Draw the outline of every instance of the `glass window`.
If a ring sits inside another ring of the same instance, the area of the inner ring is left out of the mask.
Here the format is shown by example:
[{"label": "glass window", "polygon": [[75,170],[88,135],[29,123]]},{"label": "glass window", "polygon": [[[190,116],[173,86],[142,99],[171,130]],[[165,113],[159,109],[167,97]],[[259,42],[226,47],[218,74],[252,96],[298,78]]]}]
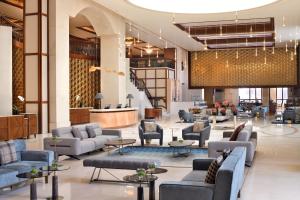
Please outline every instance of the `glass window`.
[{"label": "glass window", "polygon": [[239,88],[239,96],[241,101],[245,101],[252,102],[258,101],[261,102],[262,97],[262,93],[260,92],[262,92],[261,88]]},{"label": "glass window", "polygon": [[281,105],[286,103],[288,98],[288,88],[276,88],[276,100],[277,104]]}]

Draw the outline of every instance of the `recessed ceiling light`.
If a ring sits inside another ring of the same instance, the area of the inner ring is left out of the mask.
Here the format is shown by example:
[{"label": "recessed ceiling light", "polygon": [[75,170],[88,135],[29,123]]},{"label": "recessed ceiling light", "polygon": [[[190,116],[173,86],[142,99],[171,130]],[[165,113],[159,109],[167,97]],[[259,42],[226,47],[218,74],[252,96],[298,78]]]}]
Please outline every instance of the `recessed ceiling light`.
[{"label": "recessed ceiling light", "polygon": [[278,1],[280,0],[242,0],[244,1],[238,0],[221,0],[223,1],[217,0],[126,0],[135,5],[146,9],[163,12],[176,13],[196,14],[207,13],[218,13],[238,11],[250,9],[259,7],[264,6]]}]

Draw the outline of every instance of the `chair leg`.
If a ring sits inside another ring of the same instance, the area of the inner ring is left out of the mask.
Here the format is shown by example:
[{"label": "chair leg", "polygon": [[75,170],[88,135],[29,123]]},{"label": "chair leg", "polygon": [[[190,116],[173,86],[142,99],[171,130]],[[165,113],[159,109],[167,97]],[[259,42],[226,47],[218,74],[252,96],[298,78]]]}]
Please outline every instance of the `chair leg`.
[{"label": "chair leg", "polygon": [[238,198],[241,198],[241,191],[239,190],[238,194]]},{"label": "chair leg", "polygon": [[164,145],[163,144],[163,139],[160,139],[160,146]]},{"label": "chair leg", "polygon": [[144,139],[141,139],[141,146],[144,146]]}]

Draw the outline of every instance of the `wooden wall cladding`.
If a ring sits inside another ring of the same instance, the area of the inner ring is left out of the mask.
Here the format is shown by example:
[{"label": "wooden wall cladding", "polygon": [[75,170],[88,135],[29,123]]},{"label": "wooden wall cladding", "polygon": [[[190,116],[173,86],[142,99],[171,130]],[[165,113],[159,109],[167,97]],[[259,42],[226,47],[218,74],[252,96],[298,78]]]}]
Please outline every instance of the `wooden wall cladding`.
[{"label": "wooden wall cladding", "polygon": [[[285,48],[275,48],[275,54],[272,54],[272,48],[267,48],[265,52],[261,47],[258,51],[258,56],[255,56],[255,49],[239,49],[238,52],[239,58],[236,60],[236,49],[232,50],[222,50],[218,51],[218,58],[216,58],[216,51],[210,51],[192,52],[190,57],[189,82],[189,86],[191,89],[195,88],[218,87],[254,87],[293,86],[297,85],[298,80],[297,73],[298,68],[297,65],[297,56],[294,55],[294,49],[290,48],[287,53]],[[265,54],[267,59],[265,65]]]},{"label": "wooden wall cladding", "polygon": [[76,100],[76,95],[80,95],[84,106],[89,107],[94,107],[95,103],[95,96],[97,92],[100,92],[101,88],[100,83],[101,85],[100,76],[100,72],[98,71],[91,73],[90,74],[89,69],[94,63],[94,61],[90,59],[84,59],[86,58],[72,56],[71,58],[70,56],[70,107],[72,108],[77,107],[80,105],[79,104]]},{"label": "wooden wall cladding", "polygon": [[70,119],[71,125],[82,124],[91,122],[90,121],[90,108],[74,108],[70,109]]},{"label": "wooden wall cladding", "polygon": [[16,115],[12,116],[1,116],[0,119],[0,140],[10,140],[22,138],[27,137],[27,131],[23,128],[25,128],[24,123],[25,122],[24,117],[23,115]]},{"label": "wooden wall cladding", "polygon": [[25,112],[25,104],[21,102],[18,98],[18,96],[25,96],[25,87],[24,72],[23,53],[23,43],[22,43],[15,41],[13,43],[13,65],[12,67],[13,71],[12,75],[13,73],[12,81],[13,79],[13,105],[16,105],[19,109],[20,112]]}]

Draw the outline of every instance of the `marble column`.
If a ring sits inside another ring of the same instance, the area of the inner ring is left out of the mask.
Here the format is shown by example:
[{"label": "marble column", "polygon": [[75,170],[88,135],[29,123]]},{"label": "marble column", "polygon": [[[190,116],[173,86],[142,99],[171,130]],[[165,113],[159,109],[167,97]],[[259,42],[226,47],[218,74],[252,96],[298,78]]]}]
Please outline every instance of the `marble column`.
[{"label": "marble column", "polygon": [[11,115],[12,113],[12,27],[6,26],[0,26],[0,79],[0,115]]}]

